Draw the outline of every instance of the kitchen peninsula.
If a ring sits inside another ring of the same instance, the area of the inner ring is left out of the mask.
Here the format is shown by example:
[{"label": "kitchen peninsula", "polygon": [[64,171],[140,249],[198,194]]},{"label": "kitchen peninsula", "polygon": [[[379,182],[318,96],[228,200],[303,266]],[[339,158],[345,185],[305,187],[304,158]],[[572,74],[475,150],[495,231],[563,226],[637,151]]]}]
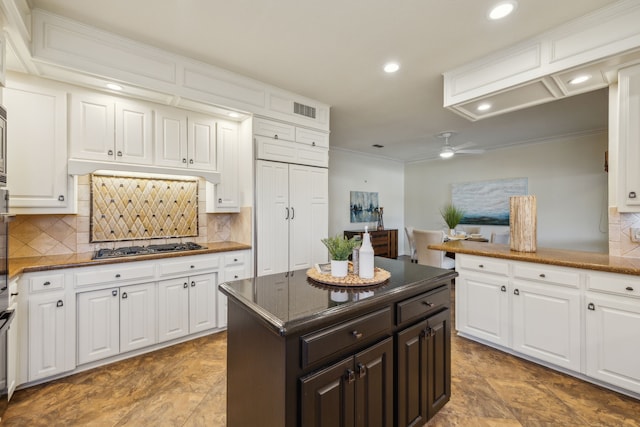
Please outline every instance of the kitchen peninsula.
[{"label": "kitchen peninsula", "polygon": [[456,253],[456,270],[459,274],[456,284],[456,329],[460,335],[591,382],[640,399],[640,366],[637,362],[640,349],[640,259],[616,257],[607,254],[545,248],[529,253],[510,250],[509,245],[457,241],[428,246],[429,248]]},{"label": "kitchen peninsula", "polygon": [[261,425],[286,426],[369,425],[422,425],[450,399],[450,288],[456,272],[376,257],[375,266],[391,272],[389,281],[372,288],[343,288],[325,285],[309,280],[304,270],[224,283],[219,287],[228,297],[228,326],[227,421],[229,426]]}]

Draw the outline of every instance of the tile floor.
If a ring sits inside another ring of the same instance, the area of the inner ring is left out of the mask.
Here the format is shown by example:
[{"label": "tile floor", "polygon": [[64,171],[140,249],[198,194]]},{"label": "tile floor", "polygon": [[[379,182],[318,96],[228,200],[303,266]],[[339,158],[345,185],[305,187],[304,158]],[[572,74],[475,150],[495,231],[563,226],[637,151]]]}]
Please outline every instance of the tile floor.
[{"label": "tile floor", "polygon": [[[226,385],[226,336],[223,332],[55,381],[15,392],[1,426],[199,426],[216,427],[225,425]],[[431,426],[627,426],[640,426],[640,401],[625,396],[559,373],[454,335],[452,339],[452,400],[426,425]]]}]

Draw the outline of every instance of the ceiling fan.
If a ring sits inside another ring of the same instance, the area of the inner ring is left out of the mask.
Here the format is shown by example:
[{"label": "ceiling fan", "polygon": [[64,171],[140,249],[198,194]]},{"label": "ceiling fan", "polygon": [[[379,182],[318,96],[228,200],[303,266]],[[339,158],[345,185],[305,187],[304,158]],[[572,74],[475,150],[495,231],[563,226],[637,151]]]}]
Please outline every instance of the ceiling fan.
[{"label": "ceiling fan", "polygon": [[437,133],[437,137],[445,140],[444,146],[442,148],[439,154],[441,158],[449,158],[457,154],[480,154],[485,151],[482,149],[478,149],[470,150],[466,147],[471,147],[476,144],[473,142],[469,142],[456,146],[451,146],[449,142],[449,138],[455,133],[451,131],[445,131],[438,134]]}]

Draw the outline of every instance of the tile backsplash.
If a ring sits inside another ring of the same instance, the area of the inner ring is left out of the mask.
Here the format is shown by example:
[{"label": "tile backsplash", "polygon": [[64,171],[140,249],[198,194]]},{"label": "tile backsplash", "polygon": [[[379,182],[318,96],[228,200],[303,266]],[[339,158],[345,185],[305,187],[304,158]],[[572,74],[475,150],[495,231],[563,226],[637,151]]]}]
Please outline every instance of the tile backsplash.
[{"label": "tile backsplash", "polygon": [[138,245],[193,241],[202,244],[209,242],[230,241],[251,244],[252,212],[251,207],[242,207],[240,214],[206,214],[205,209],[205,180],[198,180],[198,234],[194,237],[167,238],[148,240],[131,240],[91,243],[90,238],[91,192],[90,188],[91,184],[89,175],[78,177],[78,215],[18,215],[9,227],[9,257],[17,257],[71,254],[75,253],[92,252],[98,249]]},{"label": "tile backsplash", "polygon": [[631,241],[631,227],[640,228],[640,214],[632,213],[619,213],[616,207],[609,207],[609,255],[616,256],[634,258],[640,258],[640,244]]}]

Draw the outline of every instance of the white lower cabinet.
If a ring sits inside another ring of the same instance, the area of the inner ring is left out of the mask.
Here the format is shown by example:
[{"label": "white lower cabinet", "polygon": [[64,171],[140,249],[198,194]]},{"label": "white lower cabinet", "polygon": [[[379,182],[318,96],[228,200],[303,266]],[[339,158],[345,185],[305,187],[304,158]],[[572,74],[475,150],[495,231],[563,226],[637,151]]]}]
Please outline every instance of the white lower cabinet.
[{"label": "white lower cabinet", "polygon": [[158,285],[159,293],[159,316],[158,321],[159,343],[191,334],[217,327],[216,299],[217,289],[217,273],[212,273],[160,281]]},{"label": "white lower cabinet", "polygon": [[29,371],[28,380],[32,381],[52,376],[66,371],[70,369],[69,359],[73,357],[68,354],[68,334],[73,332],[68,328],[70,315],[66,297],[62,291],[30,296],[29,301],[29,325],[28,329],[29,345]]},{"label": "white lower cabinet", "polygon": [[120,352],[122,353],[149,346],[157,342],[157,308],[156,287],[155,283],[135,285],[121,288],[120,305]]}]

